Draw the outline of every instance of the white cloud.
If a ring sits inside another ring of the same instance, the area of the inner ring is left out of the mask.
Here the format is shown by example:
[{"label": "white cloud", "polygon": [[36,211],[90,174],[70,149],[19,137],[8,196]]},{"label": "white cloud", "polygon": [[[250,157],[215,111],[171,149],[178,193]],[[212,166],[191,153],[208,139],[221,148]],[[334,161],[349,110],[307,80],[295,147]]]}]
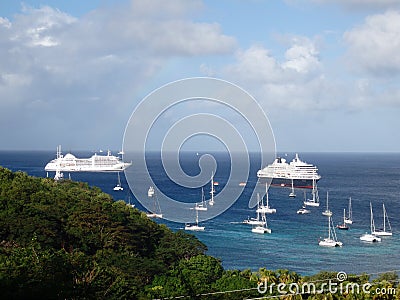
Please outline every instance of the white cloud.
[{"label": "white cloud", "polygon": [[[223,34],[219,25],[215,23],[202,23],[189,20],[188,16],[195,14],[202,4],[198,1],[163,1],[159,0],[145,1],[138,0],[126,5],[99,8],[77,19],[59,10],[46,6],[40,8],[24,7],[22,13],[15,15],[12,20],[0,18],[0,115],[0,137],[23,148],[24,138],[37,139],[37,147],[49,147],[61,142],[58,138],[69,139],[72,144],[92,140],[93,145],[78,145],[78,147],[97,147],[101,143],[120,143],[124,126],[135,103],[140,100],[135,98],[140,89],[175,58],[232,53],[236,46],[235,38]],[[13,124],[21,130],[20,140],[16,142],[7,129],[8,124]]]},{"label": "white cloud", "polygon": [[315,46],[313,42],[308,39],[302,38],[294,38],[292,47],[287,50],[285,54],[286,62],[283,63],[283,69],[292,69],[300,73],[309,73],[318,70],[320,66],[319,56],[318,58],[319,53]]},{"label": "white cloud", "polygon": [[344,40],[348,46],[348,60],[352,66],[375,75],[391,75],[400,74],[400,11],[388,11],[383,14],[373,15],[366,18],[363,24],[344,33]]},{"label": "white cloud", "polygon": [[[285,52],[285,60],[281,62],[266,48],[258,45],[253,46],[243,51],[239,51],[236,56],[236,62],[227,67],[223,72],[224,76],[256,92],[255,97],[265,104],[265,108],[275,110],[286,109],[317,110],[325,108],[333,103],[325,100],[336,94],[322,72],[322,66],[319,57],[319,52],[314,42],[306,37],[295,37],[291,39],[291,44]],[[324,91],[330,91],[326,95]]]},{"label": "white cloud", "polygon": [[311,0],[312,2],[320,4],[333,4],[340,5],[348,9],[357,10],[380,9],[385,9],[389,8],[398,7],[400,6],[400,4],[399,0]]}]

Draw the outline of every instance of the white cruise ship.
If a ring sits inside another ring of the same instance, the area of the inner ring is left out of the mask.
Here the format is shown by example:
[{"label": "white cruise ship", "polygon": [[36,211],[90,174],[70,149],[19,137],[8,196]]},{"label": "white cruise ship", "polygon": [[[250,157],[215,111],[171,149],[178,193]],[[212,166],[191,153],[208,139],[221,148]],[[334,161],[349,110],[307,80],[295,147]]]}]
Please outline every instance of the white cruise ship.
[{"label": "white cruise ship", "polygon": [[303,188],[312,188],[314,179],[316,183],[321,177],[317,171],[318,171],[317,167],[313,165],[300,160],[298,155],[296,152],[295,158],[289,163],[286,162],[286,159],[279,157],[276,158],[273,163],[262,169],[257,172],[258,178],[263,179],[272,179],[271,185],[280,186],[294,187]]},{"label": "white cruise ship", "polygon": [[89,158],[78,158],[70,153],[63,155],[61,151],[61,146],[58,145],[56,158],[47,163],[45,167],[45,171],[66,172],[119,172],[124,170],[129,167],[133,163],[127,163],[122,161],[119,157],[112,155],[110,151],[107,152],[107,155],[100,155],[96,154],[96,153]]}]

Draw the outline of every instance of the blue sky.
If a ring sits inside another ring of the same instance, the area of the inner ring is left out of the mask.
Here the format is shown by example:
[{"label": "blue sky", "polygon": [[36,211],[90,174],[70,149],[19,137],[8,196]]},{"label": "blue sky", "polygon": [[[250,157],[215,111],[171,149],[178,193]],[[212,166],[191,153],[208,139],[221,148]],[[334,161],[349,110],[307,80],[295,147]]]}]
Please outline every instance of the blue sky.
[{"label": "blue sky", "polygon": [[58,143],[69,149],[120,149],[125,126],[134,107],[152,90],[172,81],[193,76],[211,76],[230,81],[248,91],[260,104],[268,116],[274,132],[278,151],[387,151],[400,152],[399,126],[400,104],[400,0],[236,0],[204,1],[196,0],[164,1],[160,0],[132,1],[52,1],[48,0],[19,2],[10,0],[0,2],[0,149],[54,149]]}]

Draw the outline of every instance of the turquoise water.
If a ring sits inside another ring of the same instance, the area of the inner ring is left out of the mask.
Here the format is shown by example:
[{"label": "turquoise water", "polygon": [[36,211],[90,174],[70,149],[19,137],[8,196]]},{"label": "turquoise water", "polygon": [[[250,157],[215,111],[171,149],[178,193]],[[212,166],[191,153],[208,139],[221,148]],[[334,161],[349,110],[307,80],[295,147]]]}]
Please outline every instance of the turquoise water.
[{"label": "turquoise water", "polygon": [[[260,235],[252,233],[250,226],[240,223],[249,216],[255,216],[255,212],[248,208],[248,202],[253,186],[257,183],[256,172],[258,168],[256,158],[252,162],[250,179],[242,195],[230,209],[215,219],[204,222],[207,231],[193,233],[208,246],[208,253],[221,259],[224,267],[228,269],[249,269],[256,270],[261,267],[272,269],[286,268],[304,275],[310,275],[322,270],[337,271],[344,271],[348,273],[371,273],[400,270],[400,154],[313,153],[300,153],[300,158],[317,165],[322,178],[319,182],[320,207],[311,209],[311,215],[297,215],[296,211],[301,205],[303,198],[303,191],[297,191],[297,198],[291,199],[287,196],[291,190],[284,188],[270,188],[270,205],[277,209],[277,214],[268,215],[268,222],[273,234]],[[21,170],[36,176],[46,176],[43,167],[55,155],[51,152],[31,152],[0,152],[0,165],[15,170]],[[336,230],[338,238],[345,245],[340,248],[323,248],[318,245],[318,238],[326,236],[327,226],[326,218],[321,213],[325,209],[326,193],[329,189],[329,205],[334,214],[332,219],[336,225],[342,221],[343,208],[347,209],[348,198],[352,197],[354,223],[348,231]],[[382,226],[382,202],[385,203],[393,230],[393,237],[383,238],[382,243],[370,244],[360,242],[359,237],[369,229],[369,201],[373,204],[376,227]],[[129,199],[125,177],[121,178],[125,191],[116,193],[112,189],[116,182],[116,174],[100,173],[96,174],[74,173],[72,179],[86,182],[98,186],[117,199]],[[185,192],[185,197],[196,199],[201,192],[183,190],[168,180],[163,172],[158,156],[149,156],[149,166],[157,184],[169,194],[178,196]],[[218,169],[214,179],[221,184],[215,189],[220,190],[228,178],[229,166],[229,155],[217,155]],[[180,159],[185,172],[194,174],[199,171],[195,154],[187,154]],[[159,220],[175,230],[183,228],[183,224]],[[77,153],[77,156],[88,156],[88,153]],[[294,154],[289,154],[287,159],[291,160]],[[134,199],[135,204],[140,208],[140,204]]]}]

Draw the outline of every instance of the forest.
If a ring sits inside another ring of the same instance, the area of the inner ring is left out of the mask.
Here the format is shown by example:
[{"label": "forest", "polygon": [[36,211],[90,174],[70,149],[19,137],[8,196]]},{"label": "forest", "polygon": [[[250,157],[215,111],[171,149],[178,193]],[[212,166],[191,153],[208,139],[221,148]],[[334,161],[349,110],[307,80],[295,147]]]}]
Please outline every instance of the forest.
[{"label": "forest", "polygon": [[[339,282],[334,272],[323,271],[312,276],[303,276],[287,269],[275,270],[261,268],[257,271],[245,270],[224,270],[220,260],[206,254],[208,248],[193,235],[180,231],[175,232],[151,220],[142,212],[121,200],[117,201],[96,187],[92,187],[85,183],[68,180],[56,181],[49,178],[32,177],[23,172],[13,172],[0,166],[0,299],[195,299],[250,299],[254,298],[325,299],[400,299],[400,290],[397,273],[379,274],[373,278],[367,275],[348,275],[344,282]],[[362,285],[369,284],[368,292],[347,290],[333,292],[322,285],[329,281],[344,284]],[[293,286],[311,282],[316,285],[317,291],[293,291]],[[260,291],[264,282],[277,288]]]}]

